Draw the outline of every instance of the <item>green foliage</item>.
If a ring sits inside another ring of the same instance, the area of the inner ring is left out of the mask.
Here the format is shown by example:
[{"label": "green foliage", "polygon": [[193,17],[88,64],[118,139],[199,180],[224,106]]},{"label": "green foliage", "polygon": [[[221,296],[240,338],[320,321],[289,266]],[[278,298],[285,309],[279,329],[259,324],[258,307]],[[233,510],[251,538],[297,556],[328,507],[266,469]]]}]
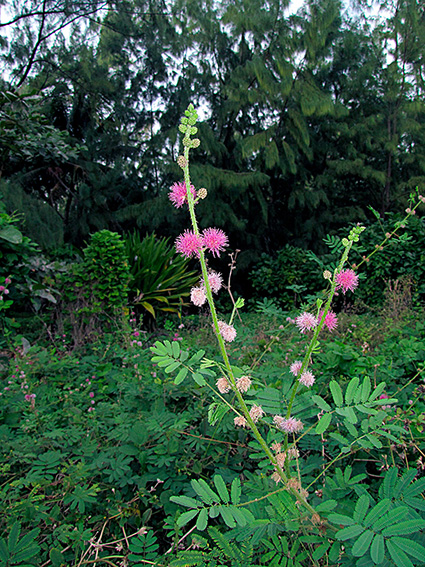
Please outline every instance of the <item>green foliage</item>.
[{"label": "green foliage", "polygon": [[128,259],[131,278],[129,283],[130,293],[134,304],[140,306],[156,318],[156,311],[161,311],[167,313],[181,313],[181,308],[185,305],[184,298],[189,297],[190,289],[197,283],[198,278],[194,272],[189,270],[189,262],[176,252],[172,246],[168,244],[169,238],[158,238],[153,234],[141,239],[139,233],[135,232],[125,238],[125,249]]},{"label": "green foliage", "polygon": [[376,504],[372,499],[372,507],[370,496],[365,490],[356,503],[352,516],[331,513],[328,520],[343,527],[336,534],[336,538],[351,546],[350,553],[355,557],[371,557],[364,565],[381,565],[385,559],[392,559],[397,567],[408,567],[413,564],[409,556],[420,562],[425,558],[425,547],[414,539],[410,539],[406,536],[414,537],[414,534],[424,530],[425,526],[425,520],[418,515],[416,503],[419,503],[419,510],[424,511],[423,500],[414,498],[416,494],[423,493],[424,483],[420,481],[412,482],[418,472],[414,470],[406,471],[400,479],[397,478],[397,468],[392,468],[387,471],[380,489],[380,500]]},{"label": "green foliage", "polygon": [[263,253],[260,260],[251,270],[249,276],[253,289],[253,300],[259,300],[263,298],[273,299],[281,307],[288,310],[298,304],[301,298],[306,292],[311,293],[324,287],[324,280],[317,275],[317,266],[306,251],[286,244],[286,246],[273,255]]},{"label": "green foliage", "polygon": [[21,537],[21,523],[15,522],[11,528],[7,540],[0,538],[0,567],[28,567],[35,564],[36,557],[41,547],[37,544],[36,539],[40,531],[39,529],[34,529],[27,533]]}]

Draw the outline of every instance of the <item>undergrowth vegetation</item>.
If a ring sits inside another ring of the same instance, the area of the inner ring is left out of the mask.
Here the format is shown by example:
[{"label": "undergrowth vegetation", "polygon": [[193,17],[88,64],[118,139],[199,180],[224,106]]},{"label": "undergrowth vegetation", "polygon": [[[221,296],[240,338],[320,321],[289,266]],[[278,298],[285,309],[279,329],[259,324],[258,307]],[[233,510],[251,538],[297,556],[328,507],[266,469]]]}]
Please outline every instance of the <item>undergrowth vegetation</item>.
[{"label": "undergrowth vegetation", "polygon": [[[176,239],[177,257],[166,241],[153,236],[123,238],[106,230],[94,234],[82,254],[70,261],[47,261],[30,241],[15,227],[16,218],[1,214],[0,249],[2,256],[0,317],[3,333],[0,356],[0,567],[158,566],[405,567],[425,565],[425,327],[422,292],[421,249],[404,226],[412,221],[418,240],[423,230],[423,221],[412,218],[424,198],[413,193],[406,217],[390,218],[373,248],[359,225],[325,239],[329,252],[321,256],[287,247],[275,257],[265,257],[250,279],[257,292],[245,303],[212,267],[229,242],[221,228],[197,228],[195,204],[207,197],[207,190],[192,188],[189,175],[189,149],[196,148],[196,113],[190,105],[179,127],[184,136],[184,154],[177,159],[185,180],[171,188],[170,199],[176,207],[187,207],[193,225]],[[212,297],[227,286],[231,313]],[[144,325],[143,312],[157,317],[157,327]],[[189,260],[200,261],[201,273],[189,271]],[[19,318],[19,311],[32,305],[32,317]],[[193,308],[181,312],[189,295]],[[230,271],[236,255],[230,253]]]}]

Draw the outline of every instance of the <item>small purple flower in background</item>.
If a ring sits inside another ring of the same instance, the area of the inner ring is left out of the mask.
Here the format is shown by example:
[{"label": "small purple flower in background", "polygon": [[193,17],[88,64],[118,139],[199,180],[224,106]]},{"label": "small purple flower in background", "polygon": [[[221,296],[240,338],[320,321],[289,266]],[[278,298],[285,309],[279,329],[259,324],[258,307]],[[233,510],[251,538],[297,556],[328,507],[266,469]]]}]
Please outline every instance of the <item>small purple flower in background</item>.
[{"label": "small purple flower in background", "polygon": [[[179,183],[174,183],[169,193],[169,198],[170,200],[176,208],[180,208],[187,201],[187,197],[186,184],[183,182]],[[191,186],[191,192],[194,198],[196,197],[196,192],[193,186]]]},{"label": "small purple flower in background", "polygon": [[300,383],[307,387],[311,387],[314,383],[315,382],[315,378],[312,372],[308,371],[306,371],[301,374],[299,381]]},{"label": "small purple flower in background", "polygon": [[200,286],[201,287],[195,287],[191,289],[191,300],[193,304],[200,307],[201,306],[205,303],[207,299],[204,287]]},{"label": "small purple flower in background", "polygon": [[228,342],[232,342],[236,337],[237,334],[236,331],[232,325],[229,325],[223,321],[219,321],[218,323],[219,331],[224,341]]},{"label": "small purple flower in background", "polygon": [[94,394],[95,396],[94,392],[90,392],[89,395],[90,398],[94,398]]},{"label": "small purple flower in background", "polygon": [[[324,321],[324,325],[329,329],[327,330],[331,331],[335,330],[338,324],[337,317],[335,313],[329,310],[325,317]],[[323,317],[323,311],[321,311],[319,315],[319,320],[321,323],[321,321]]]},{"label": "small purple flower in background", "polygon": [[349,290],[353,292],[358,285],[358,277],[353,270],[349,269],[341,270],[336,276],[336,290],[341,289],[344,294]]},{"label": "small purple flower in background", "polygon": [[318,322],[316,317],[310,313],[304,312],[304,313],[296,318],[296,324],[299,329],[300,329],[301,333],[304,333],[309,330],[313,329],[317,326]]},{"label": "small purple flower in background", "polygon": [[199,252],[202,245],[202,241],[200,237],[196,235],[193,231],[189,230],[185,230],[185,232],[177,237],[175,245],[177,252],[181,254],[187,258],[195,257],[199,257]]},{"label": "small purple flower in background", "polygon": [[26,401],[30,401],[35,400],[36,394],[27,394],[26,393],[25,398]]},{"label": "small purple flower in background", "polygon": [[295,376],[297,376],[302,366],[302,361],[296,361],[290,365],[290,372]]},{"label": "small purple flower in background", "polygon": [[225,233],[220,229],[212,228],[208,228],[203,231],[202,236],[202,242],[203,246],[207,248],[214,256],[218,257],[220,256],[220,252],[224,251],[224,247],[228,245],[228,239]]}]

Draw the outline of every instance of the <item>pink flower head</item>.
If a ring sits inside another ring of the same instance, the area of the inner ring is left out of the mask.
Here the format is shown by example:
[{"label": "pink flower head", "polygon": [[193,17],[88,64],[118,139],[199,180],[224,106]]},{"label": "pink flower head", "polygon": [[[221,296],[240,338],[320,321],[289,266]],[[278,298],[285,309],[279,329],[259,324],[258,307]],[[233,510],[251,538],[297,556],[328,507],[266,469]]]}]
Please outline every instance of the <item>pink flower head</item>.
[{"label": "pink flower head", "polygon": [[285,418],[281,416],[275,415],[273,421],[277,427],[287,433],[295,433],[300,431],[303,429],[303,425],[301,421],[293,417]]},{"label": "pink flower head", "polygon": [[200,237],[196,235],[193,231],[186,230],[183,234],[179,235],[176,240],[175,245],[177,252],[181,254],[187,258],[195,257],[199,257],[199,251],[202,245],[202,241]]},{"label": "pink flower head", "polygon": [[0,293],[4,291],[6,288],[4,286],[0,286]]},{"label": "pink flower head", "polygon": [[313,329],[317,326],[318,322],[316,317],[310,313],[304,312],[304,313],[296,318],[296,324],[302,333],[304,333],[309,330]]},{"label": "pink flower head", "polygon": [[353,270],[349,269],[341,270],[336,276],[336,290],[341,289],[344,294],[348,291],[346,290],[354,291],[358,284],[358,277]]},{"label": "pink flower head", "polygon": [[290,372],[295,376],[297,376],[302,366],[302,361],[295,361],[290,367]]},{"label": "pink flower head", "polygon": [[208,279],[211,289],[213,293],[216,293],[221,289],[223,280],[221,274],[218,273],[211,270],[208,274]]},{"label": "pink flower head", "polygon": [[[336,329],[338,323],[336,314],[329,310],[325,317],[324,321],[324,325],[328,328],[329,331],[332,331]],[[321,311],[319,315],[319,321],[321,321],[323,317],[323,311]]]},{"label": "pink flower head", "polygon": [[301,374],[299,381],[300,383],[307,387],[311,387],[314,383],[315,382],[315,378],[312,372],[308,371],[306,371]]},{"label": "pink flower head", "polygon": [[238,416],[234,418],[234,425],[236,426],[243,427],[247,427],[248,424],[246,418],[243,416]]},{"label": "pink flower head", "polygon": [[252,383],[251,378],[247,376],[243,376],[238,379],[236,383],[236,387],[239,392],[244,393],[248,391]]},{"label": "pink flower head", "polygon": [[5,284],[7,285],[11,283],[11,281],[10,277],[6,277],[5,280]]},{"label": "pink flower head", "polygon": [[223,321],[218,321],[218,323],[219,331],[224,341],[228,342],[232,342],[236,337],[237,334],[236,331],[232,325],[229,325]]},{"label": "pink flower head", "polygon": [[[170,200],[176,208],[180,208],[187,200],[187,195],[186,184],[182,182],[183,183],[174,183],[168,195]],[[194,198],[196,197],[196,192],[193,186],[191,186],[191,193]]]},{"label": "pink flower head", "polygon": [[262,406],[254,406],[256,405],[252,406],[249,413],[251,418],[254,422],[255,424],[264,414],[264,410],[260,407]]},{"label": "pink flower head", "polygon": [[222,377],[217,380],[216,385],[220,393],[225,394],[223,393],[227,393],[231,390],[231,386],[227,379],[224,377]]},{"label": "pink flower head", "polygon": [[209,250],[216,257],[220,256],[220,252],[224,251],[224,247],[228,245],[228,239],[225,233],[220,229],[212,228],[208,228],[203,231],[202,238],[202,242],[203,246]]},{"label": "pink flower head", "polygon": [[200,286],[201,287],[195,287],[191,289],[191,300],[193,304],[199,307],[203,305],[206,301],[207,299],[204,287]]},{"label": "pink flower head", "polygon": [[89,395],[90,398],[94,398],[94,394],[95,396],[94,392],[90,392]]}]

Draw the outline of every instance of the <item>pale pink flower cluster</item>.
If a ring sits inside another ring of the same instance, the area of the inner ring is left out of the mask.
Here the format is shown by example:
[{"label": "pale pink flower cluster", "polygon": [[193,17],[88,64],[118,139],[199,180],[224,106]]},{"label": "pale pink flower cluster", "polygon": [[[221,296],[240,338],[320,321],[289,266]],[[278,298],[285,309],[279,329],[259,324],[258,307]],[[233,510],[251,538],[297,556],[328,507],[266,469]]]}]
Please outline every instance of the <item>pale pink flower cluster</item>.
[{"label": "pale pink flower cluster", "polygon": [[251,385],[252,381],[251,380],[248,376],[243,376],[238,379],[236,383],[236,387],[240,393],[246,393],[249,389]]},{"label": "pale pink flower cluster", "polygon": [[302,361],[296,361],[290,365],[290,372],[295,376],[297,376],[299,373],[302,367]]},{"label": "pale pink flower cluster", "polygon": [[336,291],[341,289],[344,294],[349,290],[353,292],[358,285],[358,277],[353,270],[349,269],[341,270],[336,276]]},{"label": "pale pink flower cluster", "polygon": [[191,300],[193,304],[199,307],[200,307],[206,302],[207,298],[205,290],[206,289],[202,286],[198,286],[200,287],[195,287],[191,289]]},{"label": "pale pink flower cluster", "polygon": [[305,386],[307,387],[311,387],[314,383],[315,382],[315,378],[312,372],[310,371],[304,371],[299,378],[299,382]]},{"label": "pale pink flower cluster", "polygon": [[251,418],[254,422],[255,424],[264,414],[264,412],[261,406],[255,406],[254,404],[250,410],[250,412],[249,413]]},{"label": "pale pink flower cluster", "polygon": [[316,317],[308,312],[304,312],[304,313],[297,317],[296,320],[296,324],[299,329],[300,329],[301,333],[305,333],[305,332],[313,329],[317,326],[318,322]]},{"label": "pale pink flower cluster", "polygon": [[220,229],[214,228],[208,228],[203,231],[203,233],[198,235],[191,230],[187,230],[182,234],[177,237],[175,244],[177,252],[188,258],[195,257],[199,257],[200,251],[202,249],[210,251],[214,256],[218,257],[228,244],[228,238],[224,232]]},{"label": "pale pink flower cluster", "polygon": [[293,417],[285,418],[276,414],[273,419],[274,424],[283,431],[287,433],[295,433],[300,432],[303,428],[303,423],[299,420]]},{"label": "pale pink flower cluster", "polygon": [[222,336],[223,340],[227,342],[231,342],[235,339],[237,334],[235,328],[231,325],[229,325],[223,321],[218,321],[218,326],[221,337]]},{"label": "pale pink flower cluster", "polygon": [[227,393],[231,390],[231,386],[227,379],[224,377],[222,377],[218,379],[216,383],[217,388],[221,394]]},{"label": "pale pink flower cluster", "polygon": [[[200,307],[206,302],[207,298],[205,284],[202,280],[200,285],[191,289],[191,300],[194,305]],[[212,293],[217,293],[221,289],[222,285],[222,276],[218,273],[211,270],[208,274],[208,279]]]},{"label": "pale pink flower cluster", "polygon": [[238,416],[234,418],[234,425],[240,427],[247,427],[248,424],[246,418],[242,416]]}]

